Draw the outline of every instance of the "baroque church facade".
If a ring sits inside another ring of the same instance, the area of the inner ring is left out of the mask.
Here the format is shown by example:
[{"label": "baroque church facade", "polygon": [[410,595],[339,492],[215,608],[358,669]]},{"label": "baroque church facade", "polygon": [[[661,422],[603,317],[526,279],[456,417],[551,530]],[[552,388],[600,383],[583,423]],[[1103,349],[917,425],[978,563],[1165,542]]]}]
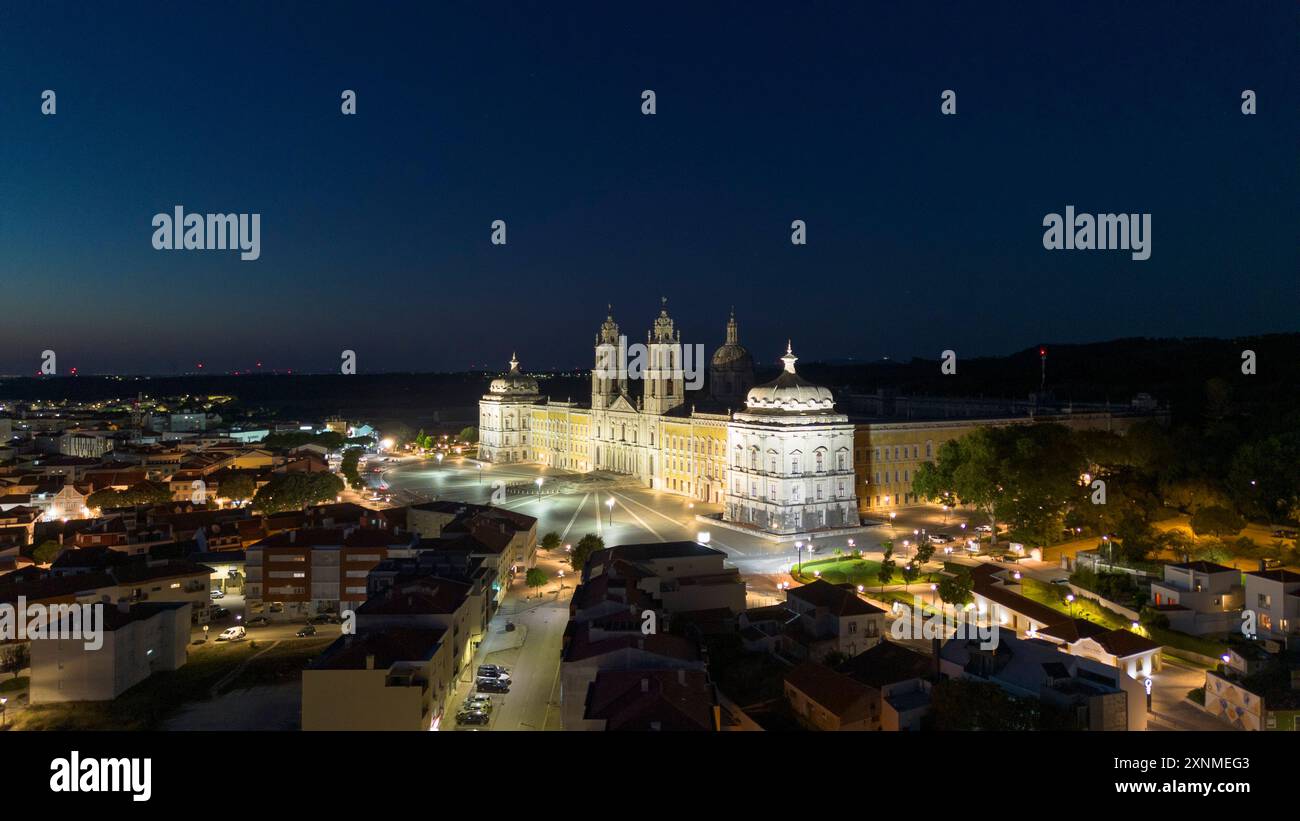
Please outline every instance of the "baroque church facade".
[{"label": "baroque church facade", "polygon": [[708,394],[688,392],[686,351],[665,304],[646,335],[643,373],[625,368],[626,342],[611,310],[596,334],[590,403],[562,402],[542,397],[536,380],[520,371],[518,360],[512,356],[510,372],[492,382],[480,402],[479,458],[490,463],[537,463],[574,472],[605,471],[634,477],[645,486],[722,507],[724,521],[770,533],[787,534],[829,527],[858,527],[853,458],[854,429],[847,417],[834,413],[831,391],[803,380],[795,371],[793,351],[787,346],[783,373],[770,383],[754,387],[753,358],[741,344],[734,313],[727,322],[724,342],[709,360]]}]

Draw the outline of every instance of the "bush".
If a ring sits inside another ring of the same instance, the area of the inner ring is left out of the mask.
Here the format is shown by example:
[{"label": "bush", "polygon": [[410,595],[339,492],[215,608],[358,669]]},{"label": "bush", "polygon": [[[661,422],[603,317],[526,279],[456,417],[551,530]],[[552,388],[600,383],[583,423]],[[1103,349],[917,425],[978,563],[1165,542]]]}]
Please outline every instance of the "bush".
[{"label": "bush", "polygon": [[1167,615],[1151,607],[1143,607],[1139,614],[1139,620],[1141,625],[1149,629],[1168,629],[1171,624]]}]

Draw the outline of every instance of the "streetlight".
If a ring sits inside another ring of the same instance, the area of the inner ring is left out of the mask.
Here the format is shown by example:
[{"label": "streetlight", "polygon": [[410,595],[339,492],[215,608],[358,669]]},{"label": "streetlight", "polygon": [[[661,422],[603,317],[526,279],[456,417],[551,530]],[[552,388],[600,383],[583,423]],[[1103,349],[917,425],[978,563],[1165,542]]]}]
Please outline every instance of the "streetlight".
[{"label": "streetlight", "polygon": [[608,497],[606,503],[605,502],[608,512],[608,525],[612,528],[612,513],[614,506],[614,501],[613,497]]},{"label": "streetlight", "polygon": [[543,483],[543,478],[539,477],[535,479],[535,483],[537,488],[537,492],[538,500],[540,501],[541,494],[541,490]]},{"label": "streetlight", "polygon": [[889,516],[891,523],[891,533],[896,535],[896,529],[894,520],[895,520],[897,513],[891,510]]},{"label": "streetlight", "polygon": [[203,624],[202,628],[204,636],[204,642],[206,643],[208,639],[208,635],[210,627],[210,624]]},{"label": "streetlight", "polygon": [[0,727],[7,728],[7,710],[6,706],[8,699],[7,697],[0,697]]},{"label": "streetlight", "polygon": [[798,571],[796,572],[802,573],[802,554],[804,546],[803,542],[801,540],[796,542],[796,546],[798,558]]},{"label": "streetlight", "polygon": [[477,466],[478,470],[478,484],[481,486],[482,479],[483,463],[479,462]]},{"label": "streetlight", "polygon": [[440,467],[441,465],[444,457],[443,453],[439,452],[440,453],[436,454],[436,459]]},{"label": "streetlight", "polygon": [[1071,593],[1066,596],[1067,603],[1069,604],[1069,610],[1071,618],[1073,618],[1073,603],[1075,599],[1074,595]]}]

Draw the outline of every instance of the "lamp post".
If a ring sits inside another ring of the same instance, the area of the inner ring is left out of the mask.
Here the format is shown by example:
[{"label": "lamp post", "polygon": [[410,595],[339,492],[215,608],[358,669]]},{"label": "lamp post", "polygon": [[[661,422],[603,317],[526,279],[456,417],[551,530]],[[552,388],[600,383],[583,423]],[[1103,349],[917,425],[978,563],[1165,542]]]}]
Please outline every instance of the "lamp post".
[{"label": "lamp post", "polygon": [[802,569],[802,554],[804,546],[803,542],[801,540],[796,542],[796,547],[798,559],[798,571],[801,575]]},{"label": "lamp post", "polygon": [[208,636],[210,628],[210,624],[203,624],[202,628],[204,636],[204,642],[206,643],[208,639]]},{"label": "lamp post", "polygon": [[6,707],[8,699],[7,697],[0,697],[0,728],[7,728],[7,707]]},{"label": "lamp post", "polygon": [[541,490],[543,483],[543,478],[539,477],[535,479],[535,483],[537,488],[537,495],[539,502],[541,497]]},{"label": "lamp post", "polygon": [[437,461],[439,466],[441,466],[443,460],[443,456],[445,456],[440,452],[436,455],[436,459]]},{"label": "lamp post", "polygon": [[897,514],[895,511],[891,511],[889,516],[891,523],[891,534],[896,535],[895,519]]},{"label": "lamp post", "polygon": [[478,472],[478,484],[481,486],[482,479],[483,463],[479,462],[477,466]]},{"label": "lamp post", "polygon": [[1074,595],[1071,593],[1066,596],[1067,603],[1069,604],[1069,609],[1070,617],[1073,618],[1073,603],[1075,599]]},{"label": "lamp post", "polygon": [[606,503],[605,502],[608,512],[608,525],[612,528],[612,513],[614,506],[614,500],[612,496],[607,498]]}]

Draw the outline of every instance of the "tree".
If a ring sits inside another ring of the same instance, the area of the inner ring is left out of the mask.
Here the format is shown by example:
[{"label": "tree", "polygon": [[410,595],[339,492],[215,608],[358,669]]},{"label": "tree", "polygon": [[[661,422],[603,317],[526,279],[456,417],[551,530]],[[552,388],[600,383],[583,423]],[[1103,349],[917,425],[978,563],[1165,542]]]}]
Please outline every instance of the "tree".
[{"label": "tree", "polygon": [[467,426],[460,431],[459,438],[461,441],[469,443],[476,443],[478,440],[478,431],[476,427],[472,426]]},{"label": "tree", "polygon": [[905,583],[905,590],[910,590],[910,584],[916,581],[920,574],[920,566],[915,560],[906,564],[901,570],[901,574]]},{"label": "tree", "polygon": [[1190,525],[1194,533],[1199,536],[1209,535],[1221,538],[1235,535],[1243,530],[1246,523],[1236,512],[1224,507],[1216,505],[1210,505],[1197,509],[1190,519]]},{"label": "tree", "polygon": [[544,550],[551,551],[559,549],[562,543],[560,535],[553,531],[545,534],[541,540],[540,545]]},{"label": "tree", "polygon": [[576,572],[581,573],[592,554],[606,548],[602,538],[595,534],[587,534],[574,546],[570,558],[571,565]]},{"label": "tree", "polygon": [[294,472],[277,476],[257,491],[253,500],[253,507],[264,513],[272,513],[302,509],[307,506],[333,500],[343,489],[343,482],[339,477],[327,472],[310,473]]},{"label": "tree", "polygon": [[883,550],[883,554],[877,574],[877,578],[880,583],[882,592],[893,576],[896,567],[896,563],[893,559],[893,548],[891,543],[886,542],[882,544]]},{"label": "tree", "polygon": [[1147,628],[1166,629],[1170,627],[1170,621],[1168,615],[1149,606],[1142,608],[1139,614],[1139,620],[1141,625]]},{"label": "tree", "polygon": [[359,472],[359,462],[362,452],[361,448],[350,448],[344,452],[340,465],[340,473],[354,490],[360,490],[364,488],[365,484]]},{"label": "tree", "polygon": [[1228,489],[1240,508],[1249,515],[1262,517],[1271,522],[1284,521],[1300,502],[1300,470],[1295,469],[1300,463],[1300,432],[1287,432],[1244,445],[1237,452],[1232,460],[1228,475]]},{"label": "tree", "polygon": [[170,487],[163,483],[144,481],[132,486],[119,494],[119,505],[125,506],[163,504],[172,500]]},{"label": "tree", "polygon": [[87,497],[86,506],[91,510],[110,508],[116,506],[118,502],[118,492],[110,488],[105,488],[92,493]]},{"label": "tree", "polygon": [[16,678],[22,670],[30,666],[30,643],[15,643],[6,648],[0,646],[0,672],[10,673]]},{"label": "tree", "polygon": [[935,552],[935,546],[928,536],[922,536],[918,541],[914,561],[918,568],[931,560]]},{"label": "tree", "polygon": [[256,491],[256,482],[252,477],[246,474],[238,473],[220,481],[218,491],[224,497],[234,502],[245,502],[252,498]]},{"label": "tree", "polygon": [[56,558],[63,549],[63,545],[56,541],[52,540],[45,540],[31,552],[33,560],[39,564],[49,564]]},{"label": "tree", "polygon": [[850,655],[838,650],[832,650],[825,655],[822,660],[822,664],[833,669],[840,667],[852,659]]},{"label": "tree", "polygon": [[945,679],[933,685],[931,697],[930,727],[935,730],[988,731],[1012,730],[1021,731],[1037,729],[1040,717],[1039,699],[1035,698],[1015,699],[996,684],[965,679]]},{"label": "tree", "polygon": [[957,571],[950,575],[943,576],[938,583],[937,592],[940,600],[959,609],[973,600],[973,578],[968,570],[963,569]]},{"label": "tree", "polygon": [[525,581],[528,586],[536,589],[541,587],[546,584],[549,579],[548,575],[541,568],[533,567],[527,570],[525,576]]}]

